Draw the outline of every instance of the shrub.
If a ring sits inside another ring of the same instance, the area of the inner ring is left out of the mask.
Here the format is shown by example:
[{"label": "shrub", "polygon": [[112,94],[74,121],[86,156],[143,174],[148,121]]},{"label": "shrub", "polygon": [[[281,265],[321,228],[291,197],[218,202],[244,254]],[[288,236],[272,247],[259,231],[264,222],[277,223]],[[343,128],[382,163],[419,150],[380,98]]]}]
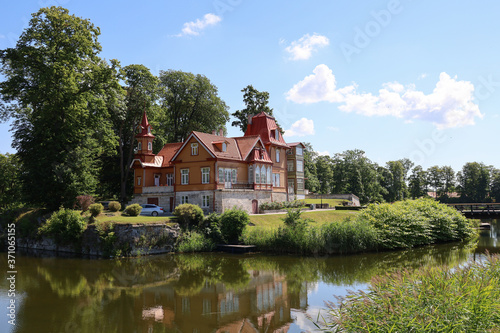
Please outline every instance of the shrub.
[{"label": "shrub", "polygon": [[205,234],[205,236],[213,240],[214,242],[219,243],[223,241],[221,232],[220,227],[220,218],[218,214],[214,212],[208,215],[199,226],[198,229]]},{"label": "shrub", "polygon": [[110,201],[108,205],[108,209],[112,212],[116,212],[120,210],[121,208],[121,204],[119,202],[115,201]]},{"label": "shrub", "polygon": [[78,208],[82,210],[82,213],[88,210],[90,206],[90,205],[94,204],[95,200],[93,196],[89,195],[81,195],[76,197],[76,202],[74,206],[74,208]]},{"label": "shrub", "polygon": [[213,250],[215,246],[212,240],[208,238],[202,234],[194,231],[185,233],[180,239],[177,248],[179,252],[196,252],[209,251]]},{"label": "shrub", "polygon": [[177,217],[179,225],[184,229],[191,229],[200,225],[203,220],[204,216],[203,211],[199,206],[191,204],[182,204],[176,207],[173,214]]},{"label": "shrub", "polygon": [[263,203],[259,206],[260,210],[276,210],[292,208],[299,208],[305,206],[305,201],[301,200],[296,200],[292,201],[274,202],[265,202]]},{"label": "shrub", "polygon": [[128,206],[127,206],[124,211],[125,215],[132,216],[138,216],[142,210],[142,207],[138,204],[133,204]]},{"label": "shrub", "polygon": [[247,212],[237,208],[233,209],[227,210],[220,216],[220,228],[223,240],[227,243],[238,243],[239,239],[249,222],[249,216]]},{"label": "shrub", "polygon": [[96,203],[89,206],[89,210],[91,214],[92,217],[96,217],[102,212],[104,208],[102,204],[98,203]]},{"label": "shrub", "polygon": [[86,223],[84,218],[77,212],[73,210],[61,208],[61,209],[53,213],[45,225],[40,228],[40,232],[54,239],[57,244],[69,244],[79,242],[82,234],[86,228]]}]

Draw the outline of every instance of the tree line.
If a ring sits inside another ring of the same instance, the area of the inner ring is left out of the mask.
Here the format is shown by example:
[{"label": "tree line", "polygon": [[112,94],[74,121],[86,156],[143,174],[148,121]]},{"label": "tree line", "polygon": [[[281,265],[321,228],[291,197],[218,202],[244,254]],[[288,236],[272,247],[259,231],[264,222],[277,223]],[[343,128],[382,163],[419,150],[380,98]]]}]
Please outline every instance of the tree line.
[{"label": "tree line", "polygon": [[362,150],[348,150],[331,156],[321,156],[316,153],[310,143],[306,143],[304,158],[306,184],[305,188],[312,192],[327,194],[350,193],[357,195],[362,203],[383,202],[393,202],[407,198],[417,198],[431,195],[443,202],[490,202],[494,200],[500,203],[500,170],[482,163],[474,162],[467,163],[456,173],[451,166],[432,166],[425,170],[420,165],[416,165],[407,158],[388,162],[383,166],[371,161]]},{"label": "tree line", "polygon": [[[21,203],[26,203],[54,209],[64,206],[71,207],[78,195],[89,194],[104,198],[116,198],[125,203],[131,194],[133,186],[130,167],[134,154],[136,132],[145,109],[156,136],[153,147],[155,154],[167,143],[184,141],[191,131],[211,132],[222,128],[226,133],[225,125],[229,120],[229,108],[219,95],[217,87],[204,75],[174,70],[161,70],[158,76],[152,74],[148,68],[140,64],[122,66],[116,58],[108,61],[98,56],[102,49],[98,39],[101,30],[88,20],[70,14],[67,9],[60,7],[41,8],[35,13],[14,47],[0,50],[0,72],[3,76],[0,86],[0,121],[12,120],[13,146],[18,153],[0,155],[0,209]],[[246,108],[235,112],[233,125],[245,130],[248,115],[260,111],[273,112],[267,105],[269,96],[267,92],[260,92],[250,85],[242,90]]]}]

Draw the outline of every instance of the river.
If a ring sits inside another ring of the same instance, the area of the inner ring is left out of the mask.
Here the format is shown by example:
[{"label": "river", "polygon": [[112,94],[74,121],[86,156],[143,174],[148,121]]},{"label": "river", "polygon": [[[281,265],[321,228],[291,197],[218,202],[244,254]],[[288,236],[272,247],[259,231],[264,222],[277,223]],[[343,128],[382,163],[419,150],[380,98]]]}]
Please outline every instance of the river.
[{"label": "river", "polygon": [[[451,266],[480,258],[484,251],[497,252],[500,247],[500,220],[492,220],[492,230],[483,231],[477,244],[445,244],[400,251],[329,257],[310,257],[218,254],[164,255],[116,260],[69,258],[54,257],[48,254],[16,254],[15,297],[8,297],[11,286],[7,269],[2,272],[0,302],[2,313],[0,320],[0,332],[80,333],[145,332],[187,332],[191,333],[220,332],[297,332],[316,329],[309,317],[315,318],[325,313],[324,301],[336,301],[336,297],[347,296],[348,290],[365,289],[372,276],[402,268],[411,268],[427,265],[446,264]],[[15,326],[9,324],[9,307],[13,298],[15,302]],[[1,253],[1,267],[7,268],[7,254]]]}]

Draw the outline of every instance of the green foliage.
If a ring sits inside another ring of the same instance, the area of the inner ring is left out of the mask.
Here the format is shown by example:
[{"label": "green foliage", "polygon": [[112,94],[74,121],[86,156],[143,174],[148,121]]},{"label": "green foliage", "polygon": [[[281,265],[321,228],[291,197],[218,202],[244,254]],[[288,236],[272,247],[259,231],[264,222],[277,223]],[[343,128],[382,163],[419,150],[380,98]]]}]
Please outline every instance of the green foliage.
[{"label": "green foliage", "polygon": [[76,211],[70,209],[63,208],[53,213],[46,223],[40,229],[41,234],[53,238],[58,245],[65,245],[74,244],[79,242],[83,233],[86,229],[87,226],[84,218]]},{"label": "green foliage", "polygon": [[330,318],[324,330],[339,332],[496,332],[500,324],[500,283],[500,261],[498,256],[490,257],[483,261],[452,269],[448,267],[426,267],[413,271],[404,271],[384,276],[373,278],[367,292],[352,293],[337,307],[330,305]]},{"label": "green foliage", "polygon": [[220,243],[224,241],[223,240],[220,228],[220,218],[218,214],[214,212],[210,214],[209,214],[199,226],[198,229],[207,237],[211,239],[216,243]]},{"label": "green foliage", "polygon": [[101,249],[104,256],[114,256],[117,254],[117,250],[115,248],[115,243],[117,238],[115,234],[114,229],[115,223],[107,221],[103,222],[95,222],[95,227],[100,239],[101,243]]},{"label": "green foliage", "polygon": [[467,163],[463,166],[462,170],[457,173],[458,185],[458,189],[461,194],[462,199],[465,199],[469,202],[487,202],[488,194],[490,183],[490,168],[482,163],[473,162],[471,163]]},{"label": "green foliage", "polygon": [[240,128],[243,133],[245,133],[247,128],[249,116],[257,115],[259,113],[264,112],[272,116],[273,114],[273,109],[268,106],[269,98],[269,93],[265,91],[261,92],[256,89],[251,85],[249,85],[240,91],[244,93],[243,100],[245,104],[245,109],[235,111],[232,115],[238,120],[233,121],[231,125]]},{"label": "green foliage", "polygon": [[160,102],[162,106],[161,113],[153,125],[155,125],[155,134],[167,142],[180,142],[185,140],[191,131],[199,131],[209,133],[214,130],[225,128],[225,124],[229,119],[228,107],[225,103],[218,95],[218,90],[216,86],[212,84],[208,78],[203,75],[173,70],[160,71],[159,80],[160,80],[159,89]]},{"label": "green foliage", "polygon": [[222,237],[226,243],[234,244],[238,242],[245,228],[248,224],[250,220],[247,212],[237,208],[226,210],[220,217],[220,228]]},{"label": "green foliage", "polygon": [[191,232],[184,233],[178,242],[177,249],[180,252],[197,252],[210,251],[214,249],[215,245],[213,241],[209,238],[202,234],[195,231],[189,231]]},{"label": "green foliage", "polygon": [[262,203],[259,207],[260,210],[279,210],[284,209],[297,208],[304,207],[306,204],[304,200],[296,200],[292,201],[274,202],[266,202]]},{"label": "green foliage", "polygon": [[26,198],[29,202],[55,210],[61,205],[71,207],[76,196],[81,193],[93,193],[97,187],[100,168],[99,159],[105,149],[111,150],[116,143],[115,136],[111,133],[108,112],[105,101],[110,92],[119,89],[115,61],[110,65],[98,57],[101,47],[97,40],[100,32],[90,21],[69,14],[68,10],[61,7],[42,8],[33,15],[28,26],[22,33],[14,48],[8,48],[0,51],[0,73],[4,79],[0,83],[0,116],[4,119],[15,118],[13,125],[14,139],[13,144],[23,168],[20,176]]},{"label": "green foliage", "polygon": [[96,203],[89,206],[89,210],[91,214],[92,217],[96,217],[102,212],[104,208],[102,204],[98,203]]},{"label": "green foliage", "polygon": [[174,210],[173,214],[177,217],[179,225],[184,229],[191,229],[200,225],[204,218],[204,214],[202,209],[198,205],[188,204],[182,204],[177,206]]},{"label": "green foliage", "polygon": [[108,207],[109,211],[114,212],[116,212],[120,210],[121,208],[121,204],[119,202],[115,201],[112,201],[108,203]]},{"label": "green foliage", "polygon": [[358,215],[355,219],[359,221],[365,220],[377,230],[380,248],[393,249],[398,248],[411,247],[439,242],[468,239],[475,234],[473,227],[472,222],[466,218],[453,208],[430,199],[419,199],[398,202],[391,204],[370,205]]},{"label": "green foliage", "polygon": [[139,216],[142,210],[142,207],[138,204],[133,204],[128,206],[127,206],[124,211],[124,214],[130,216]]},{"label": "green foliage", "polygon": [[16,154],[0,154],[0,211],[19,207],[22,203],[22,190],[19,177],[21,171],[21,167],[19,159]]}]

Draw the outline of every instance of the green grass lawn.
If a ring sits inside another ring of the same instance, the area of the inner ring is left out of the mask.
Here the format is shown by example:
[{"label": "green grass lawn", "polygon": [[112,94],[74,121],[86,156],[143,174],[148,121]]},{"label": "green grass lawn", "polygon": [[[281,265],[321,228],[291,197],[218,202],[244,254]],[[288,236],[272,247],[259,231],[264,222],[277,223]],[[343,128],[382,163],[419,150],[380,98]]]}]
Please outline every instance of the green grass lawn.
[{"label": "green grass lawn", "polygon": [[343,205],[341,203],[349,200],[337,199],[323,199],[319,198],[317,199],[305,199],[305,202],[308,204],[320,204],[321,202],[324,204],[328,203],[330,206],[330,207]]},{"label": "green grass lawn", "polygon": [[[302,217],[307,218],[314,220],[310,225],[321,225],[327,223],[336,221],[340,221],[347,217],[354,216],[359,213],[356,211],[341,211],[331,210],[317,211],[303,210]],[[283,213],[281,214],[269,214],[251,215],[250,218],[251,223],[255,225],[255,227],[273,229],[283,225],[283,219],[287,213]]]}]

